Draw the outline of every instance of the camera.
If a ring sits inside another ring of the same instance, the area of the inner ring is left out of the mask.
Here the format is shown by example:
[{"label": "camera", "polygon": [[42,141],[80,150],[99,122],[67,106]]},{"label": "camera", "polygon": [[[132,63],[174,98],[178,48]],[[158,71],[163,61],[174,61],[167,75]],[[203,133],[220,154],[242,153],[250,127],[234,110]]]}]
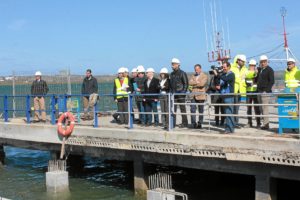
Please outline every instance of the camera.
[{"label": "camera", "polygon": [[212,64],[211,69],[209,72],[210,75],[214,75],[214,72],[213,72],[215,69],[218,75],[223,73],[223,71],[222,67],[218,67],[214,65],[213,66]]}]

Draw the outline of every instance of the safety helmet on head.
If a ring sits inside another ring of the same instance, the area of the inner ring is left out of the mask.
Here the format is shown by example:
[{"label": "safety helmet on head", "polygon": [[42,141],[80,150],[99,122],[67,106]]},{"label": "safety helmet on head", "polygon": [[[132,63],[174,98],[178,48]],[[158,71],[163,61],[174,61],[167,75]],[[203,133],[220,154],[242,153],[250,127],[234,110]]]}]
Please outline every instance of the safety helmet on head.
[{"label": "safety helmet on head", "polygon": [[246,56],[242,54],[240,55],[238,55],[238,59],[244,62],[246,62]]},{"label": "safety helmet on head", "polygon": [[144,73],[145,71],[145,70],[144,66],[140,65],[137,67],[138,74],[139,73]]},{"label": "safety helmet on head", "polygon": [[261,55],[260,57],[260,61],[267,61],[268,59],[269,58],[265,55]]},{"label": "safety helmet on head", "polygon": [[171,62],[176,64],[180,64],[180,60],[176,58],[173,58]]},{"label": "safety helmet on head", "polygon": [[166,73],[167,74],[168,73],[168,69],[164,67],[164,69],[163,67],[160,71],[160,73]]},{"label": "safety helmet on head", "polygon": [[146,73],[151,72],[155,73],[155,70],[152,68],[147,68]]},{"label": "safety helmet on head", "polygon": [[295,59],[291,58],[288,58],[287,63],[291,62],[295,63],[296,62]]},{"label": "safety helmet on head", "polygon": [[124,68],[124,72],[127,73],[129,72],[129,69],[125,67]]},{"label": "safety helmet on head", "polygon": [[35,74],[35,76],[41,76],[43,74],[39,71],[38,70]]},{"label": "safety helmet on head", "polygon": [[135,73],[138,72],[137,68],[133,68],[131,71],[131,73]]},{"label": "safety helmet on head", "polygon": [[257,64],[256,60],[252,59],[249,61],[249,65],[255,65],[256,67]]},{"label": "safety helmet on head", "polygon": [[118,69],[118,73],[125,73],[125,69],[126,68],[122,67]]}]

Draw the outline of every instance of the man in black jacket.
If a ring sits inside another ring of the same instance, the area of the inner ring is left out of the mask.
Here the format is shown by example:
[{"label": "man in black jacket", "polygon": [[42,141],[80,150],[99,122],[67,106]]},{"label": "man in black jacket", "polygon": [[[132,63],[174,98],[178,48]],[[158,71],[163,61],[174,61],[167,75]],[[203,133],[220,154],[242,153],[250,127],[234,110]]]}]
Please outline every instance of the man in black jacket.
[{"label": "man in black jacket", "polygon": [[[96,78],[92,76],[92,72],[91,69],[87,69],[86,72],[86,76],[83,81],[82,85],[82,89],[81,92],[83,96],[84,115],[82,117],[83,120],[93,120],[94,117],[93,112],[93,108],[97,100],[98,96],[98,85],[97,80]],[[91,112],[88,111],[90,110]]]},{"label": "man in black jacket", "polygon": [[[46,81],[42,80],[41,77],[42,75],[40,71],[37,71],[35,74],[35,81],[33,81],[31,88],[31,94],[34,98],[34,109],[35,111],[34,118],[33,122],[38,122],[40,121],[45,123],[46,121],[45,103],[44,96],[45,95],[48,93],[49,89],[47,85]],[[40,115],[40,111],[41,113],[41,118]]]},{"label": "man in black jacket", "polygon": [[[172,61],[172,67],[173,71],[170,76],[170,88],[172,93],[175,94],[180,93],[184,94],[187,92],[188,88],[188,78],[186,73],[180,69],[180,62],[177,58],[173,58]],[[181,113],[183,113],[182,116],[182,123],[179,127],[184,128],[188,126],[188,122],[186,112],[186,106],[184,105],[179,105]],[[185,95],[175,95],[174,100],[175,102],[173,103],[185,103]],[[175,128],[176,124],[176,115],[174,115],[173,118],[173,125]],[[177,109],[177,105],[175,105],[174,107],[174,111],[176,114]]]},{"label": "man in black jacket", "polygon": [[[260,58],[260,69],[258,72],[257,89],[258,93],[272,93],[272,88],[274,84],[274,72],[272,68],[268,65],[268,60],[267,56],[263,55]],[[261,104],[269,104],[270,98],[270,96],[265,94],[261,94],[259,99]],[[260,128],[264,130],[270,129],[269,128],[269,117],[263,117],[264,125]],[[268,115],[269,113],[269,106],[267,105],[263,105],[262,108],[262,114],[264,115]]]},{"label": "man in black jacket", "polygon": [[[155,78],[154,75],[155,72],[153,68],[148,68],[146,71],[147,78],[144,83],[144,90],[143,94],[159,94],[160,90],[159,83],[159,79]],[[158,111],[157,107],[158,101],[158,96],[155,95],[151,96],[153,95],[149,96],[144,96],[143,99],[143,103],[145,108],[145,112],[151,112],[155,113],[154,116],[154,125],[157,126],[158,126],[159,122],[159,118],[157,113]],[[145,115],[145,121],[146,126],[150,126],[152,123],[152,113],[149,113]]]}]

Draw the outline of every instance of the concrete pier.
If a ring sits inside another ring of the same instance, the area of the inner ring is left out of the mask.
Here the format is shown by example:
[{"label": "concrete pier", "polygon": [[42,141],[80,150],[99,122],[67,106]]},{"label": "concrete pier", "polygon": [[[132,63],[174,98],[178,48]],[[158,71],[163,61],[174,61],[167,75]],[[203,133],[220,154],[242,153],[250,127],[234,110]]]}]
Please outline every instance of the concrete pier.
[{"label": "concrete pier", "polygon": [[0,145],[0,165],[4,165],[5,163],[5,155],[4,146],[2,145]]},{"label": "concrete pier", "polygon": [[269,176],[255,176],[255,200],[277,200],[277,192],[276,194],[277,189],[276,184],[276,180],[272,178]]},{"label": "concrete pier", "polygon": [[134,185],[135,195],[142,199],[146,199],[147,191],[148,189],[147,182],[144,170],[144,164],[142,160],[140,159],[135,159],[134,162]]},{"label": "concrete pier", "polygon": [[47,191],[50,192],[55,192],[53,193],[62,192],[68,192],[69,190],[69,185],[68,172],[66,171],[54,171],[52,172],[46,172],[46,183]]},{"label": "concrete pier", "polygon": [[[276,185],[274,180],[281,179],[300,181],[300,148],[298,135],[286,135],[280,136],[276,134],[265,133],[255,129],[246,128],[240,129],[240,133],[224,135],[204,129],[200,130],[178,129],[169,132],[153,127],[138,129],[129,129],[124,126],[95,128],[86,126],[76,126],[75,130],[66,142],[67,152],[72,155],[97,157],[110,160],[119,160],[133,162],[134,170],[134,185],[135,193],[140,196],[146,196],[147,184],[147,174],[145,174],[145,163],[212,171],[247,175],[255,177],[256,181],[255,194],[256,200],[276,200]],[[0,122],[0,146],[5,145],[33,149],[51,151],[60,151],[61,145],[61,141],[58,137],[56,127],[49,124],[26,124],[18,122],[4,123]],[[75,164],[80,167],[82,164],[79,159],[74,157]],[[67,158],[72,160],[72,156]]]}]

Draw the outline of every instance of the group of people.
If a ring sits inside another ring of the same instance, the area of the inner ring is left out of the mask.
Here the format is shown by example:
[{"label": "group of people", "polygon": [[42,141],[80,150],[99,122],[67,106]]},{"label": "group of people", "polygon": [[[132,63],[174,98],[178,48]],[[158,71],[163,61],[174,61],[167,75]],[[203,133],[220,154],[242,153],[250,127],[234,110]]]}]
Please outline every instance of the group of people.
[{"label": "group of people", "polygon": [[[210,76],[203,72],[200,64],[194,65],[194,73],[189,77],[180,67],[180,60],[174,57],[171,62],[172,70],[171,74],[167,68],[162,68],[159,73],[159,76],[155,76],[155,71],[152,67],[146,69],[141,65],[131,70],[131,75],[128,69],[123,67],[118,70],[118,75],[114,80],[113,95],[119,111],[113,116],[118,124],[128,124],[128,110],[129,94],[134,93],[134,101],[138,110],[138,117],[134,120],[134,114],[131,115],[135,122],[144,126],[161,126],[166,130],[169,126],[169,113],[171,112],[173,117],[172,126],[176,127],[176,117],[177,105],[180,108],[182,123],[178,126],[182,128],[188,127],[188,116],[191,116],[191,124],[193,128],[202,128],[204,115],[204,105],[207,100],[207,94],[210,94],[210,100],[215,109],[215,121],[217,126],[225,126],[225,133],[233,133],[235,128],[239,127],[239,105],[241,101],[241,97],[246,97],[247,107],[248,122],[247,127],[253,127],[252,116],[252,108],[255,112],[256,127],[265,130],[269,129],[269,109],[270,95],[274,82],[274,71],[269,65],[268,57],[264,55],[260,56],[259,64],[252,58],[246,67],[247,60],[245,55],[237,55],[231,64],[226,59],[220,63],[221,67],[217,68],[213,68],[210,72]],[[92,71],[88,69],[82,84],[83,103],[84,111],[82,118],[84,120],[93,120],[94,115],[93,108],[98,98],[98,83],[96,78],[92,75]],[[33,97],[35,114],[33,122],[45,122],[46,118],[44,97],[49,90],[46,81],[41,79],[42,74],[38,71],[35,75],[35,79],[32,84],[31,89],[31,94]],[[285,72],[284,78],[287,88],[294,88],[299,87],[300,79],[300,72],[297,67],[295,59],[291,58],[287,62],[287,68]],[[171,111],[170,106],[171,99],[168,98],[170,93],[174,95],[174,111]],[[158,110],[158,103],[160,103],[161,115],[159,119]],[[191,114],[187,115],[187,105],[189,105]],[[187,96],[191,102],[187,103]]]},{"label": "group of people", "polygon": [[[115,99],[118,104],[118,112],[120,115],[115,116],[116,121],[121,124],[128,124],[128,93],[135,93],[135,100],[139,115],[136,123],[146,126],[154,125],[159,127],[159,119],[157,111],[157,105],[160,101],[161,113],[161,125],[166,129],[169,125],[169,100],[166,94],[170,93],[174,94],[174,100],[173,127],[176,127],[176,116],[177,104],[181,112],[182,123],[178,126],[182,128],[188,127],[188,116],[191,115],[191,124],[193,128],[202,128],[204,112],[204,106],[207,99],[207,94],[210,94],[212,106],[215,104],[215,121],[217,126],[225,126],[225,133],[233,133],[235,128],[239,128],[239,106],[242,97],[246,97],[247,108],[248,122],[247,127],[253,127],[252,116],[252,111],[254,107],[256,123],[256,127],[263,130],[269,130],[269,112],[270,94],[275,81],[274,75],[274,71],[269,65],[268,57],[265,55],[260,56],[258,65],[255,59],[250,60],[247,67],[246,55],[237,55],[231,64],[226,59],[220,63],[221,67],[210,71],[211,77],[204,73],[200,64],[194,65],[194,73],[189,77],[180,67],[180,62],[178,58],[173,58],[171,63],[172,67],[172,71],[169,75],[167,67],[160,70],[158,78],[154,76],[155,72],[153,68],[148,68],[146,71],[143,66],[139,66],[131,70],[131,77],[127,68],[120,68],[118,74],[118,78],[115,79],[114,90]],[[298,87],[300,80],[300,72],[295,65],[296,61],[291,57],[287,62],[287,67],[285,74],[286,87]],[[188,115],[186,110],[188,104],[189,105],[191,114]],[[187,95],[191,101],[187,103],[186,99]],[[152,112],[154,117],[154,122],[152,118]]]}]

